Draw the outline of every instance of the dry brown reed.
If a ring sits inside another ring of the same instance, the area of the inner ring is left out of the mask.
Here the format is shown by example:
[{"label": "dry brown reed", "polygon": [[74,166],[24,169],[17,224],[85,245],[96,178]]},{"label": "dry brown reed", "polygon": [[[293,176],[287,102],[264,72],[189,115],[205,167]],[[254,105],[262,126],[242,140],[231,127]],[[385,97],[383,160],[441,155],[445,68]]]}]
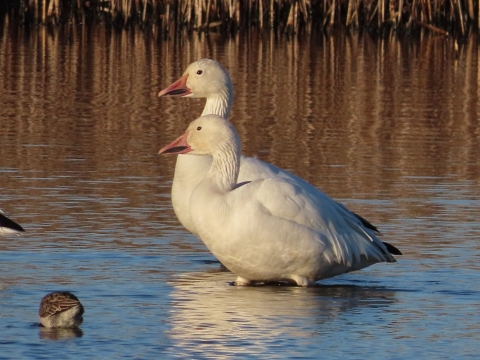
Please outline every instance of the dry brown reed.
[{"label": "dry brown reed", "polygon": [[340,25],[352,30],[365,29],[372,31],[381,31],[386,28],[393,29],[399,32],[410,33],[422,28],[441,34],[455,33],[465,35],[470,31],[480,29],[480,11],[479,0],[1,0],[6,2],[0,9],[7,16],[14,16],[25,24],[76,24],[101,23],[111,26],[122,28],[137,26],[142,28],[157,27],[165,34],[191,30],[233,32],[245,30],[251,27],[270,28],[290,34],[313,28],[326,29]]}]

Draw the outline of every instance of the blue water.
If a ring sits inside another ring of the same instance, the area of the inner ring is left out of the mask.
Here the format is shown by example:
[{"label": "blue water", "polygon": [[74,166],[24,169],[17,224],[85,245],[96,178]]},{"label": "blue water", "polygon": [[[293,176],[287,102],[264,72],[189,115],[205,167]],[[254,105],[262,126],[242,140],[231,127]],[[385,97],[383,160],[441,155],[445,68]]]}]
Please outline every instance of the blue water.
[{"label": "blue water", "polygon": [[[177,46],[173,41],[158,44],[139,33],[130,38],[125,34],[88,36],[75,32],[71,46],[59,35],[39,31],[30,37],[16,36],[5,30],[0,39],[0,207],[27,230],[20,236],[0,237],[0,359],[180,358],[419,359],[478,358],[480,334],[480,265],[480,184],[478,98],[470,76],[478,71],[474,48],[458,60],[437,54],[449,50],[448,40],[426,39],[419,48],[364,39],[326,38],[317,43],[279,41],[245,55],[246,39],[192,38]],[[231,70],[237,92],[232,121],[238,128],[248,153],[289,169],[304,177],[378,226],[386,240],[403,251],[396,264],[378,264],[366,269],[319,282],[316,288],[286,286],[232,287],[235,276],[222,268],[201,242],[182,228],[172,210],[169,195],[175,159],[156,156],[158,149],[177,137],[201,110],[203,102],[184,99],[156,99],[156,92],[176,79],[190,61],[203,56],[216,57]],[[56,290],[68,290],[77,295],[85,308],[84,322],[78,330],[50,330],[38,328],[38,307],[43,295]],[[427,59],[436,65],[427,71],[420,60]],[[434,69],[446,69],[441,78]]]}]

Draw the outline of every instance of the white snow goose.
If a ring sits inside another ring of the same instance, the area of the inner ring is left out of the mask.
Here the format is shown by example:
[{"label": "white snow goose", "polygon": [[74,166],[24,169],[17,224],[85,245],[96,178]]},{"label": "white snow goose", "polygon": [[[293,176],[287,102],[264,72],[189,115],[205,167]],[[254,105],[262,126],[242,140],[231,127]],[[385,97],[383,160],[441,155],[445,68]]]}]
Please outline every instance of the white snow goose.
[{"label": "white snow goose", "polygon": [[[206,98],[206,102],[202,115],[215,114],[227,119],[229,115],[233,101],[233,85],[229,74],[217,61],[210,59],[201,59],[189,65],[182,76],[171,85],[159,92],[158,97],[168,96],[179,97]],[[172,187],[172,203],[176,216],[184,227],[194,234],[198,234],[196,227],[190,216],[188,209],[190,196],[195,188],[205,176],[210,166],[212,159],[210,155],[200,156],[189,156],[179,155],[177,159]],[[304,180],[271,164],[252,158],[241,156],[240,161],[240,168],[238,176],[238,183],[268,178],[285,179],[296,186],[306,189],[320,197],[334,209],[349,221],[360,221],[365,228],[376,231],[376,227],[360,216],[348,210],[343,204],[337,203]]]},{"label": "white snow goose", "polygon": [[237,275],[236,283],[240,285],[261,282],[289,280],[301,286],[312,286],[318,280],[361,269],[379,262],[396,262],[392,254],[402,254],[395,247],[380,240],[371,227],[365,225],[365,221],[334,201],[322,192],[292,176],[276,176],[263,179],[258,177],[250,181],[239,183],[238,176],[241,169],[241,147],[238,135],[231,123],[216,115],[205,115],[193,121],[183,135],[160,150],[159,154],[181,154],[195,158],[199,157],[189,155],[208,155],[213,159],[207,173],[193,191],[189,205],[189,215],[197,234],[209,249],[226,267]]}]

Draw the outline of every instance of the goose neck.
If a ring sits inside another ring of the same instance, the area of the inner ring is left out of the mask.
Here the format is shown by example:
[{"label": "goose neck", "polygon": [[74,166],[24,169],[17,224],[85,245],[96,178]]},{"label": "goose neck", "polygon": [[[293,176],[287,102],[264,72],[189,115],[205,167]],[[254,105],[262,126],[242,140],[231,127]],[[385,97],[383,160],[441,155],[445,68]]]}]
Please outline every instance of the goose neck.
[{"label": "goose neck", "polygon": [[224,90],[213,96],[208,97],[203,111],[201,115],[206,115],[213,114],[218,115],[226,119],[229,117],[232,103],[233,101],[233,90],[229,88],[225,88]]},{"label": "goose neck", "polygon": [[234,189],[236,185],[240,166],[240,155],[241,151],[239,145],[230,143],[231,144],[225,144],[217,153],[213,155],[213,161],[207,176],[221,192],[225,193]]}]

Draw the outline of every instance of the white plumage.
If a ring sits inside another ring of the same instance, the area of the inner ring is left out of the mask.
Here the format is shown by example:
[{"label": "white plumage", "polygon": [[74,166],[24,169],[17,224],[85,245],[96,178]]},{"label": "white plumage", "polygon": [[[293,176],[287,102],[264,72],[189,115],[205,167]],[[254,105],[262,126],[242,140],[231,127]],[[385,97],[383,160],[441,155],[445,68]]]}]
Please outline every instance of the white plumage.
[{"label": "white plumage", "polygon": [[243,184],[238,175],[245,163],[240,161],[241,149],[238,134],[230,123],[217,115],[203,116],[191,123],[184,135],[160,150],[162,154],[189,154],[181,156],[202,159],[206,154],[212,157],[211,165],[192,192],[187,208],[196,233],[204,242],[209,249],[224,265],[238,276],[237,284],[246,284],[258,281],[292,280],[302,286],[313,285],[317,280],[360,269],[378,262],[396,262],[390,252],[401,254],[396,248],[381,241],[375,234],[375,228],[366,221],[306,182],[284,171],[279,171],[274,176],[263,179],[256,178]]}]

